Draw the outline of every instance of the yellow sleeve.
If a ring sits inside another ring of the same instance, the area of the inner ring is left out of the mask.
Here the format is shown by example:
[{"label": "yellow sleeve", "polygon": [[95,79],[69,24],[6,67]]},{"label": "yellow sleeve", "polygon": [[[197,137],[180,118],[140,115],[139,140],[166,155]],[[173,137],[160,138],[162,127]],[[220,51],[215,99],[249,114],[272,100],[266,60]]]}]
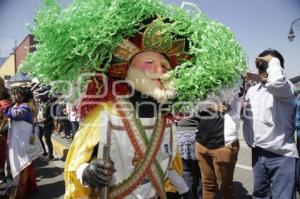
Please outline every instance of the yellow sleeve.
[{"label": "yellow sleeve", "polygon": [[91,192],[92,190],[89,188],[83,187],[80,182],[77,178],[76,173],[77,168],[83,163],[90,161],[94,148],[99,142],[101,125],[100,124],[100,119],[101,112],[105,110],[105,111],[112,112],[112,103],[104,103],[94,108],[81,122],[79,130],[77,132],[68,152],[65,165],[65,173],[64,177],[65,181],[65,187],[66,193],[65,191],[64,199],[90,198]]},{"label": "yellow sleeve", "polygon": [[[179,153],[177,149],[176,155],[169,168],[169,170],[176,170],[179,175],[182,176],[183,174],[183,167],[181,158]],[[167,192],[171,192],[175,193],[176,191],[175,187],[172,184],[168,178],[165,182],[164,190]]]}]

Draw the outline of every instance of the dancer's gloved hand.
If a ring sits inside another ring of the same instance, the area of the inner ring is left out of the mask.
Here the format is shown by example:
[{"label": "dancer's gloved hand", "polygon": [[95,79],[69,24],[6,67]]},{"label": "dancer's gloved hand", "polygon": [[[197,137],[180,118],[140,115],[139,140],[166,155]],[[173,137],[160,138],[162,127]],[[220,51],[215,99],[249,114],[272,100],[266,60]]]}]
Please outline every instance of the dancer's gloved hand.
[{"label": "dancer's gloved hand", "polygon": [[93,188],[101,188],[109,185],[112,179],[112,176],[115,171],[114,163],[111,160],[110,162],[103,160],[95,159],[97,160],[92,160],[86,168],[84,169],[82,178],[83,182],[83,184],[89,186]]}]

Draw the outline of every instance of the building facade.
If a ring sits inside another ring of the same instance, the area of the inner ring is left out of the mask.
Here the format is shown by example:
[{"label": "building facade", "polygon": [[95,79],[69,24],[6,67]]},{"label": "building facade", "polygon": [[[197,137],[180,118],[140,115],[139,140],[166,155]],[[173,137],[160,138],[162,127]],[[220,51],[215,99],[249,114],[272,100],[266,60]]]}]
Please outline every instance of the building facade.
[{"label": "building facade", "polygon": [[15,50],[15,63],[16,71],[18,71],[20,65],[23,61],[27,55],[29,53],[35,51],[34,44],[34,40],[32,35],[27,35],[23,40],[18,46]]},{"label": "building facade", "polygon": [[0,69],[0,75],[3,79],[7,80],[8,79],[12,76],[15,75],[16,71],[15,70],[15,54],[11,53],[1,66]]},{"label": "building facade", "polygon": [[33,35],[27,35],[17,47],[15,48],[14,53],[10,54],[6,59],[2,65],[0,65],[0,76],[6,80],[13,76],[17,73],[20,66],[20,65],[28,54],[29,53],[35,51]]}]

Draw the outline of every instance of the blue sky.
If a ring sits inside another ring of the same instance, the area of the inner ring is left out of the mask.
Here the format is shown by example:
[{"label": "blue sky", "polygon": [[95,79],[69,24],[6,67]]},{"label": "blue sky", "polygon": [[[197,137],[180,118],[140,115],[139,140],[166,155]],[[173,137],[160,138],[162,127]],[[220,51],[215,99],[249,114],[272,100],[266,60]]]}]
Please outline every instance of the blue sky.
[{"label": "blue sky", "polygon": [[[283,54],[286,63],[285,64],[286,71],[289,78],[300,75],[300,21],[296,24],[295,29],[296,37],[293,42],[288,42],[287,35],[292,21],[297,18],[300,18],[300,0],[228,0],[224,1],[216,0],[189,0],[189,2],[195,3],[208,17],[224,24],[230,28],[235,34],[237,39],[245,50],[249,58],[249,67],[250,71],[255,72],[254,61],[255,57],[262,51],[268,48],[274,48]],[[41,0],[0,0],[0,57],[4,57],[11,53],[15,43],[19,44],[22,40],[29,32],[25,26],[26,22],[32,24],[36,8],[41,4]],[[183,2],[180,0],[166,0],[166,2],[179,5]],[[60,2],[65,5],[72,0],[60,0]]]}]

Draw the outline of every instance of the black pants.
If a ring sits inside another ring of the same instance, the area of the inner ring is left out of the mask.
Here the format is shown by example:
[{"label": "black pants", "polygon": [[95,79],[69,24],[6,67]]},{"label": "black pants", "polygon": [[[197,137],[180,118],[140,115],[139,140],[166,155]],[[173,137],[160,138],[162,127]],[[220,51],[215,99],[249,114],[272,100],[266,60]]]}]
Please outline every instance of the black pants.
[{"label": "black pants", "polygon": [[70,121],[71,127],[71,132],[73,135],[73,137],[76,133],[79,127],[79,122],[75,121]]},{"label": "black pants", "polygon": [[65,119],[61,120],[58,120],[58,121],[63,129],[64,132],[66,136],[69,136],[71,131],[71,125],[69,120]]},{"label": "black pants", "polygon": [[201,176],[199,165],[197,160],[187,159],[182,159],[183,167],[183,177],[192,193],[194,198],[196,199],[200,196],[202,195]]},{"label": "black pants", "polygon": [[48,124],[50,125],[37,125],[37,133],[43,149],[44,153],[46,153],[46,150],[45,145],[43,139],[43,135],[45,138],[45,140],[47,145],[49,157],[53,156],[53,144],[52,146],[51,136],[53,128],[53,124]]}]

